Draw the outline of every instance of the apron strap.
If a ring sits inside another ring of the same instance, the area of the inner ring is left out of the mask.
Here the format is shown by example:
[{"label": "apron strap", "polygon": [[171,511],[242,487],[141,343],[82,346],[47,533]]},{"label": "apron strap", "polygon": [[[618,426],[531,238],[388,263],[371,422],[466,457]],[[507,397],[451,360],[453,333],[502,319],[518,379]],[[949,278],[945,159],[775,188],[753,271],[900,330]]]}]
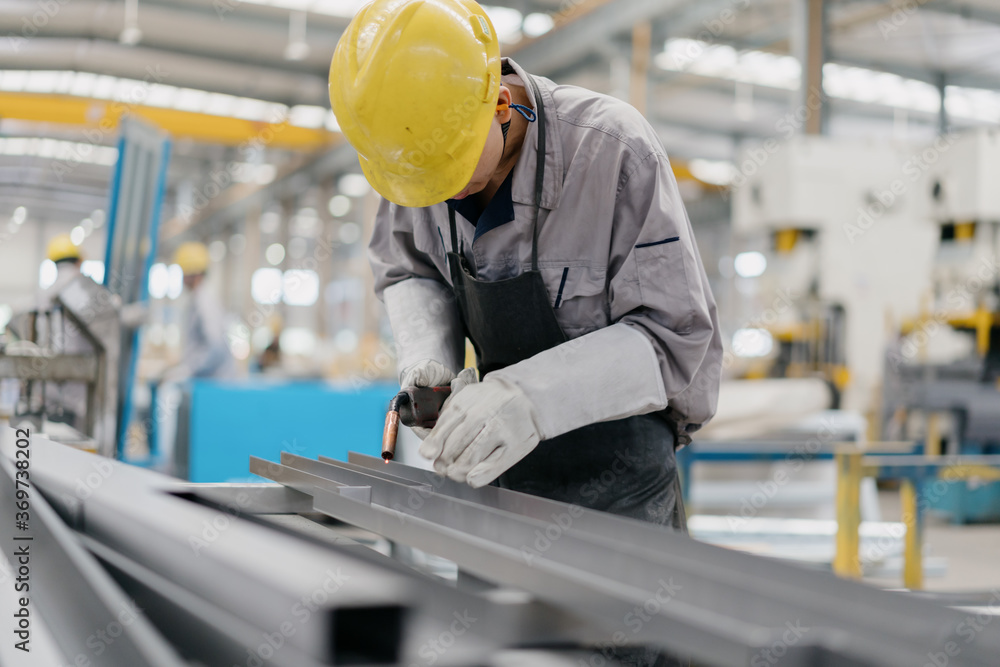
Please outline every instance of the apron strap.
[{"label": "apron strap", "polygon": [[[545,120],[545,113],[540,91],[533,77],[525,74],[535,99],[535,111],[537,118],[538,142],[536,154],[535,195],[535,209],[532,232],[532,271],[538,272],[538,252],[537,248],[538,230],[541,206],[540,207],[544,184],[546,143]],[[445,205],[448,207],[452,252],[459,253],[458,244],[455,213],[453,207]]]},{"label": "apron strap", "polygon": [[540,213],[540,205],[543,191],[545,166],[546,138],[545,123],[546,116],[540,90],[533,76],[526,74],[527,81],[530,85],[535,99],[538,139],[536,155],[535,194],[535,211],[532,234],[532,270],[538,272],[538,253],[537,249],[538,229]]},{"label": "apron strap", "polygon": [[451,244],[451,251],[458,254],[458,246],[455,211],[452,207],[446,204],[447,209],[448,208],[450,228]]}]

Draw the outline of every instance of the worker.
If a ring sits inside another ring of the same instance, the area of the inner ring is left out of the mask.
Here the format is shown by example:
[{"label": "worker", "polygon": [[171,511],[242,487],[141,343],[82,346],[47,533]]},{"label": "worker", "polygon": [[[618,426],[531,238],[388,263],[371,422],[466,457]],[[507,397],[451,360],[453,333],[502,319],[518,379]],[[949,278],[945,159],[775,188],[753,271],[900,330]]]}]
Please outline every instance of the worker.
[{"label": "worker", "polygon": [[[452,385],[452,394],[419,450],[440,473],[476,487],[489,484],[683,529],[684,521],[673,450],[715,414],[722,354],[716,307],[669,161],[655,131],[633,107],[610,97],[531,75],[510,58],[500,58],[498,37],[487,14],[472,0],[375,0],[355,16],[336,47],[330,71],[330,102],[345,137],[358,152],[363,174],[382,197],[369,250],[377,294],[384,301],[396,343],[402,386]],[[462,370],[466,335],[474,344],[479,374]]]},{"label": "worker", "polygon": [[[87,354],[93,352],[93,348],[74,321],[66,317],[56,298],[71,282],[80,277],[83,257],[79,247],[71,241],[70,234],[59,234],[51,239],[47,247],[46,257],[56,265],[55,282],[38,292],[36,308],[38,312],[50,311],[50,315],[37,320],[39,340],[49,344],[54,352],[62,354]],[[81,382],[48,382],[45,387],[45,416],[48,421],[66,423],[82,433],[86,429],[87,385]]]},{"label": "worker", "polygon": [[227,322],[224,309],[207,285],[206,280],[210,259],[206,246],[198,242],[185,242],[175,251],[174,262],[182,269],[184,286],[189,293],[184,319],[185,323],[182,341],[182,356],[180,362],[164,371],[163,381],[181,382],[193,378],[205,378],[228,379],[235,375],[235,365],[227,340]]}]

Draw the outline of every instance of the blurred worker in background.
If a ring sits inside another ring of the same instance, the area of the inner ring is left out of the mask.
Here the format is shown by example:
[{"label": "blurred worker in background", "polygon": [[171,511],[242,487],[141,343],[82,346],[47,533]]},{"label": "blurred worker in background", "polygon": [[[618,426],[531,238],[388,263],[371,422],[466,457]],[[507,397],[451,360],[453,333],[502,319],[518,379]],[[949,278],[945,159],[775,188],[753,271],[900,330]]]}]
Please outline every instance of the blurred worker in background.
[{"label": "blurred worker in background", "polygon": [[[52,238],[47,246],[46,258],[55,264],[56,275],[53,282],[22,304],[16,306],[9,328],[30,345],[37,344],[55,354],[87,354],[94,350],[75,322],[65,314],[56,298],[68,285],[81,276],[82,255],[78,246],[72,242],[68,234],[61,234]],[[81,382],[45,382],[43,406],[38,405],[38,396],[20,395],[18,411],[21,415],[37,414],[43,409],[47,421],[65,423],[82,432],[86,429],[87,385]]]},{"label": "blurred worker in background", "polygon": [[[443,475],[478,486],[496,481],[500,486],[683,529],[684,523],[673,449],[713,416],[716,408],[722,353],[716,307],[670,164],[657,134],[636,109],[614,98],[529,75],[510,58],[500,58],[498,38],[485,11],[471,0],[375,0],[356,15],[337,45],[330,72],[331,103],[344,135],[359,153],[363,174],[383,197],[369,250],[377,294],[384,300],[397,344],[401,385],[452,385],[454,392],[419,450]],[[481,380],[462,368],[466,335],[475,347]]]},{"label": "blurred worker in background", "polygon": [[[47,248],[47,258],[56,265],[56,280],[47,288],[40,290],[37,307],[39,311],[57,308],[52,318],[40,326],[49,326],[50,341],[53,351],[64,354],[84,354],[93,352],[92,346],[74,322],[66,317],[56,300],[58,294],[81,275],[82,255],[78,246],[72,242],[69,234],[60,234],[51,239]],[[87,384],[80,382],[46,383],[45,393],[46,415],[47,420],[65,423],[82,432],[86,428]],[[43,332],[40,340],[47,338]]]},{"label": "blurred worker in background", "polygon": [[188,298],[184,316],[181,361],[164,372],[163,380],[177,382],[193,378],[205,378],[226,379],[235,376],[235,365],[227,339],[227,318],[223,306],[205,283],[210,259],[208,250],[204,244],[196,242],[185,242],[177,249],[173,261],[180,266]]},{"label": "blurred worker in background", "polygon": [[71,282],[81,275],[82,255],[78,246],[72,242],[69,234],[61,234],[52,238],[47,247],[47,258],[55,264],[56,270],[56,277],[54,282],[48,287],[39,292],[39,308],[49,308],[53,303],[55,296]]}]

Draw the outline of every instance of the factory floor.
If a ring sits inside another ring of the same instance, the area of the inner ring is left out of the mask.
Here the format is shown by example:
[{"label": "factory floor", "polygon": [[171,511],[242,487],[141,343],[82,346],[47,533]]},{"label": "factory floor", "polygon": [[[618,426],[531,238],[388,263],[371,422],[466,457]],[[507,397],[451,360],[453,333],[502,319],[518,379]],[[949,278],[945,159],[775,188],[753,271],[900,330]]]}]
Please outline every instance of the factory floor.
[{"label": "factory floor", "polygon": [[[984,592],[997,591],[1000,596],[1000,524],[983,524],[955,525],[930,517],[925,528],[924,555],[946,559],[947,567],[943,576],[933,576],[925,578],[925,589],[929,591],[975,591]],[[900,516],[899,493],[882,491],[878,494],[883,518],[888,521]],[[866,578],[866,582],[882,587],[897,587],[902,584],[896,579]]]}]

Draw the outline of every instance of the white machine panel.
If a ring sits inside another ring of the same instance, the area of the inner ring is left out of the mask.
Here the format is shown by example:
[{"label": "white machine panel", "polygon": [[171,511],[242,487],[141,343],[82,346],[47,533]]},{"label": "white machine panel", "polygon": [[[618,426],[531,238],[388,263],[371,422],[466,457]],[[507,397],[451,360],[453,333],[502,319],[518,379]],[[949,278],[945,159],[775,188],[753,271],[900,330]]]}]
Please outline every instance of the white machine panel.
[{"label": "white machine panel", "polygon": [[926,171],[926,178],[921,190],[922,204],[934,219],[940,222],[949,221],[964,222],[968,221],[991,222],[1000,222],[1000,134],[1000,130],[984,128],[963,134],[939,138],[936,144],[927,149],[927,158],[937,157]]}]

